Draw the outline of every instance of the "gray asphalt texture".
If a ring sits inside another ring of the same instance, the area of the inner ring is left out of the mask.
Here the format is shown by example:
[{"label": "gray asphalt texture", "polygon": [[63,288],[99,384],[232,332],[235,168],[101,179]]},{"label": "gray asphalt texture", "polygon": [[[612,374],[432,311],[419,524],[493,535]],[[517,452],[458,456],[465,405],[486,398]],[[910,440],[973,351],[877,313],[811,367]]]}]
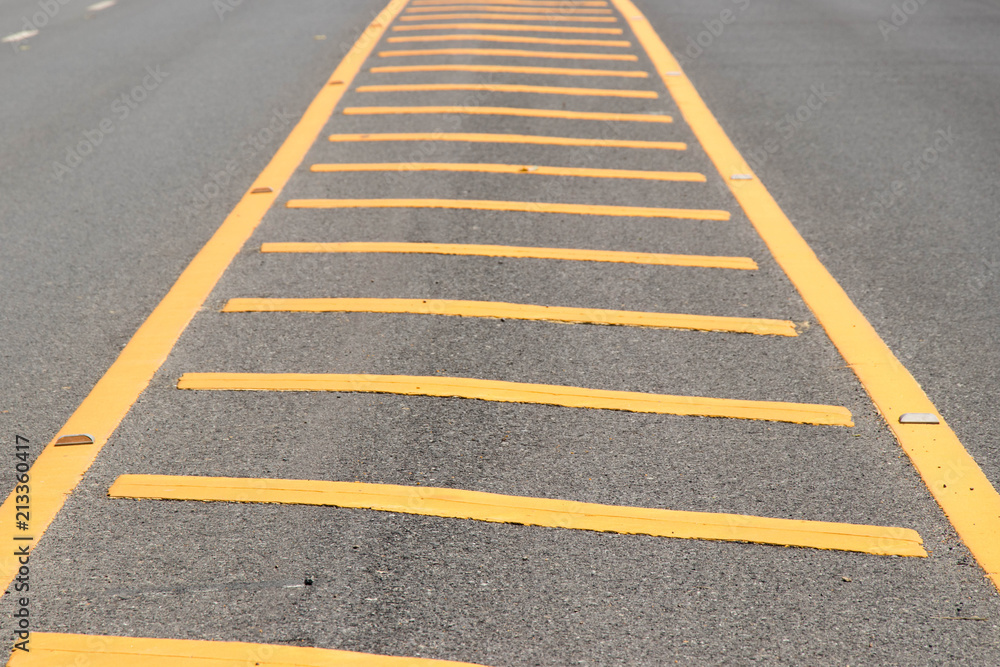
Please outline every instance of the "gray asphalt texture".
[{"label": "gray asphalt texture", "polygon": [[[332,117],[324,132],[467,131],[687,141],[687,153],[470,144],[331,144],[320,139],[54,523],[32,557],[34,630],[302,645],[507,665],[629,664],[1000,665],[1000,599],[955,534],[859,385],[729,195],[659,80],[491,75],[490,81],[658,90],[659,101],[488,94],[475,99],[485,105],[672,113],[676,123],[656,126],[492,117]],[[298,117],[383,1],[242,3],[220,18],[208,0],[124,0],[99,14],[71,1],[20,50],[0,44],[0,261],[3,265],[0,434],[27,436],[37,450],[56,432],[267,162]],[[997,114],[1000,109],[1000,7],[984,2],[926,3],[891,31],[892,2],[639,2],[708,105],[808,242],[932,398],[995,485],[999,485],[1000,263]],[[106,489],[125,472],[345,480],[427,485],[606,503],[910,527],[921,533],[931,557],[919,559],[583,532],[331,508],[109,500]],[[432,374],[627,390],[844,405],[855,415],[852,429],[369,394],[177,391],[178,376],[195,371]],[[450,298],[790,319],[811,324],[796,338],[382,314],[219,314],[227,298],[252,296]],[[758,272],[428,255],[283,255],[258,253],[262,241],[364,241],[485,243],[753,256]],[[726,209],[731,222],[659,220],[433,210],[286,210],[283,202],[300,197],[442,197]],[[709,184],[459,174],[314,174],[313,162],[489,162],[702,171]],[[463,103],[466,93],[366,94],[351,91],[338,106]],[[54,165],[107,117],[114,129],[70,172],[57,177]],[[354,84],[485,80],[476,74],[374,74],[363,71]],[[123,119],[112,103],[148,76],[147,67],[167,74]],[[2,34],[17,32],[39,5],[9,1],[0,5]],[[489,59],[502,64],[652,69],[643,53],[638,64]],[[788,123],[817,87],[831,95],[819,108]],[[736,18],[712,35],[708,26],[728,8]],[[948,137],[946,148],[923,160],[939,135]],[[0,605],[0,619],[11,619],[9,594]],[[234,163],[228,184],[216,175]]]}]

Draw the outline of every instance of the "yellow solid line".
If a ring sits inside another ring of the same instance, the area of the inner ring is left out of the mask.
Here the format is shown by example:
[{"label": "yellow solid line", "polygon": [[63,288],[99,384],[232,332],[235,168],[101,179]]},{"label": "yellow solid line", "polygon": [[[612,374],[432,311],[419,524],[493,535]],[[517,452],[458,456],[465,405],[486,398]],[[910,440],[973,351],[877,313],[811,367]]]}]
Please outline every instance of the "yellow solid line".
[{"label": "yellow solid line", "polygon": [[351,374],[184,373],[177,383],[178,389],[253,391],[325,391],[377,393],[474,399],[501,402],[538,404],[580,408],[616,410],[631,412],[761,420],[820,425],[853,426],[850,412],[845,408],[838,406],[653,394],[637,392],[604,390],[565,386],[510,382],[454,377]]},{"label": "yellow solid line", "polygon": [[402,57],[440,55],[472,55],[510,57],[527,57],[532,58],[555,59],[624,61],[634,62],[638,60],[637,56],[630,54],[611,54],[539,51],[511,49],[450,48],[442,49],[407,50],[383,51],[378,53],[378,57]]},{"label": "yellow solid line", "polygon": [[[631,42],[624,40],[611,40],[560,38],[548,38],[525,36],[503,35],[490,35],[478,33],[476,34],[444,35],[423,35],[388,37],[387,42],[393,43],[433,42],[446,41],[484,41],[491,42],[586,46],[631,47]],[[636,56],[630,57],[637,60]]]},{"label": "yellow solid line", "polygon": [[629,78],[648,78],[648,72],[632,70],[592,69],[520,66],[451,64],[447,65],[380,66],[371,68],[369,72],[376,73],[438,72],[473,72],[496,73],[511,73],[541,75],[577,76],[599,76]]},{"label": "yellow solid line", "polygon": [[452,163],[343,163],[339,164],[313,164],[310,169],[314,172],[341,173],[346,172],[416,172],[435,171],[552,176],[685,182],[706,182],[706,177],[702,174],[691,172],[676,172],[562,167],[523,165]]},{"label": "yellow solid line", "polygon": [[618,28],[600,28],[569,26],[549,26],[484,23],[445,23],[437,24],[394,26],[392,31],[443,30],[485,30],[508,31],[595,34],[620,35],[624,32]]},{"label": "yellow solid line", "polygon": [[476,91],[541,94],[649,99],[657,99],[658,95],[655,91],[625,90],[584,88],[542,86],[517,84],[472,84],[460,83],[454,84],[393,84],[360,86],[355,90],[360,93],[401,92],[467,91]]},{"label": "yellow solid line", "polygon": [[131,665],[146,667],[243,667],[250,664],[265,667],[403,667],[482,667],[470,663],[422,658],[386,656],[342,650],[239,642],[127,637],[39,632],[31,631],[29,652],[13,650],[8,666],[13,667],[66,667],[70,665],[85,665],[89,667],[121,667]]},{"label": "yellow solid line", "polygon": [[797,337],[792,321],[768,319],[694,315],[600,309],[545,306],[497,302],[435,299],[347,298],[235,298],[229,300],[221,310],[226,313],[249,312],[354,312],[433,315],[543,321],[565,323],[663,328]]},{"label": "yellow solid line", "polygon": [[762,183],[755,177],[749,180],[731,180],[733,173],[752,174],[751,170],[664,44],[631,0],[611,0],[628,21],[708,155],[776,259],[861,382],[953,526],[999,591],[1000,585],[1000,495],[945,421],[937,425],[899,425],[899,415],[908,412],[939,412],[915,379],[903,366],[801,236]]},{"label": "yellow solid line", "polygon": [[480,200],[425,199],[294,199],[287,202],[286,207],[293,209],[389,208],[440,208],[444,209],[563,214],[572,215],[596,215],[617,217],[670,218],[723,221],[730,220],[729,212],[720,210],[663,208],[533,202]]},{"label": "yellow solid line", "polygon": [[542,20],[553,22],[602,23],[618,23],[618,18],[611,16],[577,16],[559,17],[551,15],[544,16],[529,14],[477,13],[452,13],[450,14],[437,14],[406,16],[402,16],[399,20],[404,22],[452,20],[477,20],[481,19],[492,20],[537,21]]},{"label": "yellow solid line", "polygon": [[[500,5],[520,7],[554,7],[558,8],[569,7],[608,7],[607,1],[575,2],[564,0],[533,1],[529,0],[462,0],[465,4],[488,5]],[[415,7],[432,7],[453,4],[456,0],[416,0],[410,6]]]},{"label": "yellow solid line", "polygon": [[[167,294],[137,331],[108,370],[37,458],[29,473],[32,485],[30,534],[15,530],[15,493],[11,493],[0,508],[0,542],[14,544],[13,538],[29,536],[39,539],[118,425],[165,359],[187,325],[200,308],[220,277],[259,223],[320,133],[346,89],[378,42],[387,26],[406,4],[406,0],[392,0],[362,35],[338,66],[270,162],[250,187],[270,188],[265,194],[245,194],[217,231],[192,260]],[[0,588],[6,588],[22,565],[9,549],[0,558]],[[63,435],[89,433],[95,443],[89,446],[55,447],[54,442]]]},{"label": "yellow solid line", "polygon": [[489,4],[458,4],[436,5],[421,7],[410,7],[403,13],[407,15],[423,13],[465,11],[481,11],[515,13],[536,14],[547,14],[556,15],[560,14],[571,15],[588,14],[593,15],[600,14],[605,15],[614,14],[610,8],[564,8],[511,6],[507,5]]},{"label": "yellow solid line", "polygon": [[686,150],[687,146],[682,142],[674,142],[556,137],[532,135],[477,133],[454,133],[434,132],[432,133],[378,133],[356,134],[338,134],[330,135],[329,140],[335,142],[437,141],[450,141],[547,145],[583,147],[626,148],[672,150]]},{"label": "yellow solid line", "polygon": [[558,110],[552,109],[464,106],[433,106],[405,107],[348,107],[343,110],[344,115],[429,114],[497,115],[578,120],[661,123],[672,123],[673,119],[670,115],[634,114]]},{"label": "yellow solid line", "polygon": [[524,258],[624,263],[746,270],[754,270],[758,268],[753,259],[744,257],[709,256],[645,253],[618,251],[487,245],[390,242],[274,242],[262,244],[260,251],[270,253],[402,253]]},{"label": "yellow solid line", "polygon": [[858,552],[879,555],[927,557],[920,535],[912,529],[816,521],[770,518],[756,516],[609,505],[556,499],[506,495],[450,488],[333,481],[151,475],[119,475],[107,494],[114,498],[272,503],[351,508],[500,523],[674,538],[742,542]]}]

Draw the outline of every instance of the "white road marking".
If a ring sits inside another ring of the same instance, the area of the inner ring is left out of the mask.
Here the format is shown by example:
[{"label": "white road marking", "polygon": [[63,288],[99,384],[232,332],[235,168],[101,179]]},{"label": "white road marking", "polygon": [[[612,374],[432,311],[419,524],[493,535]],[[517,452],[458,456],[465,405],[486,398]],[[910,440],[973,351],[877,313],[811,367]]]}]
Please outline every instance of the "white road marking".
[{"label": "white road marking", "polygon": [[111,7],[116,4],[117,0],[103,0],[87,7],[87,11],[92,11],[94,12],[103,10]]},{"label": "white road marking", "polygon": [[29,29],[8,35],[0,39],[0,42],[7,43],[19,42],[39,34],[37,29]]}]

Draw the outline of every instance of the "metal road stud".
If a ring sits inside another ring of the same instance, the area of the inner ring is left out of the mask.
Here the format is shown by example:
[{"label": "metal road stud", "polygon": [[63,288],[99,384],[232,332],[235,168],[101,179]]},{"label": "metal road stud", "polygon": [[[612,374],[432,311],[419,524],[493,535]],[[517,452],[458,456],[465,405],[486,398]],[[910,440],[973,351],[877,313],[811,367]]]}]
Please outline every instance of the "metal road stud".
[{"label": "metal road stud", "polygon": [[94,442],[93,437],[89,434],[74,434],[72,435],[65,435],[56,440],[55,445],[56,446],[87,445],[93,444]]},{"label": "metal road stud", "polygon": [[752,175],[748,174],[734,174],[729,177],[733,180],[752,180]]},{"label": "metal road stud", "polygon": [[932,413],[905,413],[899,416],[899,424],[940,424],[940,418],[936,415]]}]

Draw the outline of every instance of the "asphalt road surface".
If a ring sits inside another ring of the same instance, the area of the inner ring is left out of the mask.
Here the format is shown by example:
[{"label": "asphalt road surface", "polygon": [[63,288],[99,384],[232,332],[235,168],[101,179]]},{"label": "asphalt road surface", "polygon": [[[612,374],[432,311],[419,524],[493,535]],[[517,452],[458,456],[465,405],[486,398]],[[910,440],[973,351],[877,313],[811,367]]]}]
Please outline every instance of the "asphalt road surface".
[{"label": "asphalt road surface", "polygon": [[[287,0],[280,3],[199,0],[102,2],[0,1],[0,356],[0,422],[7,492],[27,473],[28,498],[3,505],[0,549],[32,549],[26,566],[5,554],[0,626],[12,664],[379,664],[382,655],[504,666],[589,664],[1000,665],[1000,598],[998,594],[996,494],[1000,481],[1000,133],[1000,6],[984,1],[717,0],[629,1]],[[851,362],[870,351],[823,266],[930,398],[927,409],[907,410],[912,390],[886,366]],[[899,427],[898,412],[934,412],[948,424]],[[816,255],[801,250],[768,202],[771,196]],[[56,437],[86,433],[96,442],[55,447]],[[979,469],[948,447],[949,426]],[[13,505],[25,502],[31,517],[19,529]]]}]

